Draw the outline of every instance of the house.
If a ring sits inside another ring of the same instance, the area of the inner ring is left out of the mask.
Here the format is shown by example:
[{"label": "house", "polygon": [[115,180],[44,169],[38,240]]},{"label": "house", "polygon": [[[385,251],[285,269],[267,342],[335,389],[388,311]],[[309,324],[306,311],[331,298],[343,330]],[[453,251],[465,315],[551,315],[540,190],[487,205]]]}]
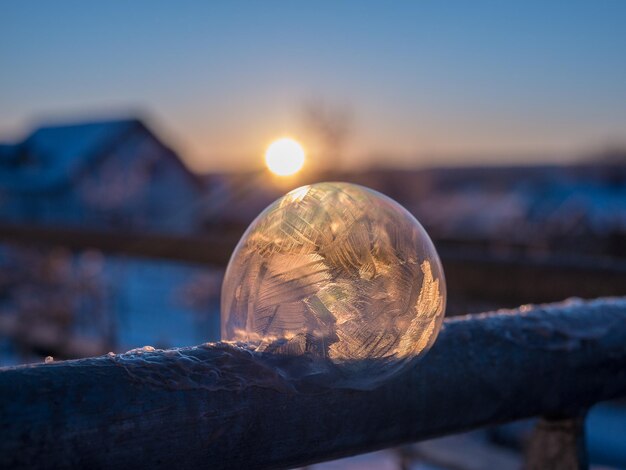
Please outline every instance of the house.
[{"label": "house", "polygon": [[202,194],[202,183],[184,164],[176,154],[159,140],[139,119],[127,119],[40,127],[21,142],[9,145],[0,143],[0,223],[37,224],[105,230],[189,233],[198,227],[196,211]]}]

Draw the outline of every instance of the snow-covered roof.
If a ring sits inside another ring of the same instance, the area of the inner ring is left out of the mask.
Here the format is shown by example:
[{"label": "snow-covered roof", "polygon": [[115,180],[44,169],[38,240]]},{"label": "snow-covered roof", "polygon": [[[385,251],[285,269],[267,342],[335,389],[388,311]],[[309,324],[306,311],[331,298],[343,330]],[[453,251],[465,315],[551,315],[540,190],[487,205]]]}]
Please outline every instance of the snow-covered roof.
[{"label": "snow-covered roof", "polygon": [[76,174],[85,168],[131,133],[141,130],[149,132],[138,119],[121,119],[86,123],[45,126],[36,130],[20,143],[9,145],[0,143],[0,189],[17,191],[46,191],[69,183]]}]

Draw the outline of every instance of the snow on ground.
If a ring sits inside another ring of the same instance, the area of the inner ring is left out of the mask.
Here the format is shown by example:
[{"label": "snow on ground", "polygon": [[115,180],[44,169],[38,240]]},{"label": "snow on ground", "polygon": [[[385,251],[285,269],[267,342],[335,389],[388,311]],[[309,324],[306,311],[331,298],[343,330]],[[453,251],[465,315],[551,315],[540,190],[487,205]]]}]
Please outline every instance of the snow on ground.
[{"label": "snow on ground", "polygon": [[162,348],[188,346],[219,340],[219,309],[218,296],[214,285],[206,285],[207,295],[213,294],[213,302],[209,301],[194,308],[194,302],[185,289],[199,279],[215,276],[214,282],[219,285],[221,273],[206,268],[175,262],[140,260],[130,260],[122,258],[115,258],[107,262],[105,278],[110,285],[114,303],[113,310],[118,322],[118,349],[123,350],[149,345]]}]

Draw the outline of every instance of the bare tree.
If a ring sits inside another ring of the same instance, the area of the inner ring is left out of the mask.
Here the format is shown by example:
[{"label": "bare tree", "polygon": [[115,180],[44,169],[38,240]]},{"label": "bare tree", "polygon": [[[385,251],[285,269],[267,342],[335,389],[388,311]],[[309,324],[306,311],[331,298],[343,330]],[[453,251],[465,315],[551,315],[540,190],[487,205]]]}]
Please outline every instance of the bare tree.
[{"label": "bare tree", "polygon": [[327,165],[332,166],[333,169],[341,167],[342,159],[346,144],[349,139],[353,126],[353,115],[349,106],[343,105],[331,104],[321,99],[313,99],[305,103],[303,107],[303,121],[305,126],[314,136],[318,140],[321,147],[322,157]]}]

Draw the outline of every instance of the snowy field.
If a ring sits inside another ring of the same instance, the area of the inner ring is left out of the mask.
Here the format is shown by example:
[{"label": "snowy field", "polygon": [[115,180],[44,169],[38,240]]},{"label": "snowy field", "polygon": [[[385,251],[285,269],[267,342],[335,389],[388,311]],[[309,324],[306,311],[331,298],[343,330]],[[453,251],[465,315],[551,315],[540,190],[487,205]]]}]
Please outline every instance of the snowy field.
[{"label": "snowy field", "polygon": [[[2,281],[0,301],[0,320],[14,319],[11,324],[20,324],[28,330],[40,328],[52,331],[62,331],[65,336],[83,341],[104,342],[109,350],[120,352],[147,345],[159,348],[181,347],[219,340],[219,292],[221,284],[222,270],[175,262],[146,260],[114,256],[104,257],[98,253],[72,254],[10,250],[5,248],[2,252],[0,271]],[[0,366],[41,361],[45,355],[28,350],[28,342],[18,328],[18,332],[0,339]]]}]

